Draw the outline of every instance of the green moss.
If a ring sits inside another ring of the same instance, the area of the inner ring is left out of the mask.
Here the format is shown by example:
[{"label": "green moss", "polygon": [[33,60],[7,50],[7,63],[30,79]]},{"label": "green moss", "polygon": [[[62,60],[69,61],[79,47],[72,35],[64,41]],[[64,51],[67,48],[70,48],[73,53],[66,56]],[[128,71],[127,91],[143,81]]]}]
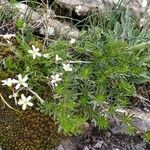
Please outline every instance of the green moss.
[{"label": "green moss", "polygon": [[2,146],[3,150],[49,150],[53,149],[56,144],[60,141],[61,137],[62,136],[57,133],[57,127],[54,122],[51,118],[47,116],[32,110],[28,110],[23,112],[20,114],[6,107],[4,108],[0,108],[0,143]]},{"label": "green moss", "polygon": [[2,37],[0,37],[0,58],[4,58],[10,55],[14,55],[13,49],[14,50],[16,46],[16,44],[17,44],[15,39],[13,38],[11,38],[10,42],[13,44],[8,43],[8,41]]},{"label": "green moss", "polygon": [[43,49],[43,41],[39,40],[39,39],[34,37],[33,39],[32,37],[32,39],[29,43],[30,46],[34,45],[34,46],[39,48],[40,50]]}]

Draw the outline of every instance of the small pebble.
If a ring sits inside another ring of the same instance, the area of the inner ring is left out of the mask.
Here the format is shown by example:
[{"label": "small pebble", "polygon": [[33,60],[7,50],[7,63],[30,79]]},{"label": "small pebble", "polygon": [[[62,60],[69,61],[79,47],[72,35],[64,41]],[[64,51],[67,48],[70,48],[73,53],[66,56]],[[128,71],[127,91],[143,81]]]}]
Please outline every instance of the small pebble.
[{"label": "small pebble", "polygon": [[109,137],[111,136],[111,132],[106,132],[106,137],[110,138]]},{"label": "small pebble", "polygon": [[105,141],[99,141],[95,144],[94,148],[101,148],[104,142]]},{"label": "small pebble", "polygon": [[82,149],[85,150],[89,150],[88,146],[86,146]]},{"label": "small pebble", "polygon": [[150,110],[146,107],[143,108],[145,112],[150,112]]}]

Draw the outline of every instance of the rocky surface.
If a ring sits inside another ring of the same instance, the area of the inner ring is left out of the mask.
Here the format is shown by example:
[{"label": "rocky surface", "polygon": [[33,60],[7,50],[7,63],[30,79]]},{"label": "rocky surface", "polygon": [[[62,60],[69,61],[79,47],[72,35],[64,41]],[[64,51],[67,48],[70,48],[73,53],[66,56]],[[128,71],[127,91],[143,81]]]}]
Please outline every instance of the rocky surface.
[{"label": "rocky surface", "polygon": [[103,131],[98,129],[91,125],[89,129],[85,132],[87,133],[81,135],[72,137],[66,141],[62,141],[62,143],[58,146],[57,150],[149,150],[150,148],[150,144],[149,144],[144,141],[143,142],[143,137],[142,137],[144,132],[150,130],[150,122],[149,117],[150,119],[150,113],[139,110],[136,108],[131,109],[121,110],[121,109],[116,111],[123,116],[123,112],[124,113],[126,114],[130,112],[130,115],[134,115],[132,124],[139,130],[137,130],[138,132],[134,135],[130,135],[127,129],[124,125],[120,123],[118,119],[116,120],[111,119],[111,126],[108,131]]},{"label": "rocky surface", "polygon": [[123,7],[127,7],[131,8],[136,16],[140,19],[142,23],[145,23],[149,21],[150,15],[150,1],[146,0],[122,0],[124,1],[116,0],[58,0],[58,4],[62,7],[66,7],[68,9],[72,11],[73,10],[75,11],[77,15],[81,16],[85,16],[87,15],[94,10],[105,11],[115,6],[116,8],[118,5],[122,5]]},{"label": "rocky surface", "polygon": [[19,19],[25,18],[29,20],[29,25],[35,30],[39,30],[39,33],[44,34],[46,37],[56,35],[58,34],[59,36],[76,37],[76,39],[79,35],[79,30],[74,27],[73,27],[67,23],[63,23],[56,19],[55,20],[55,16],[54,11],[50,10],[47,10],[47,12],[38,12],[33,10],[27,5],[23,3],[17,3],[13,5],[8,2],[7,0],[4,0],[0,3],[2,4],[2,8],[7,10],[16,9],[18,10],[18,15],[15,17],[21,18]]},{"label": "rocky surface", "polygon": [[[150,130],[150,112],[145,112],[139,109],[135,108],[131,109],[123,109],[125,110],[121,109],[119,110],[118,108],[117,112],[121,115],[125,114],[129,114],[130,112],[130,116],[134,116],[132,118],[132,122],[133,126],[137,129],[137,133],[143,133]],[[128,134],[128,132],[124,125],[119,124],[119,120],[117,118],[116,121],[112,122],[113,126],[111,129],[111,131],[115,134],[120,133],[124,134],[122,133]],[[118,123],[113,123],[116,122]]]},{"label": "rocky surface", "polygon": [[93,128],[92,130],[85,134],[78,136],[73,137],[68,140],[62,142],[62,144],[56,149],[59,150],[148,150],[150,149],[150,145],[142,140],[141,136],[139,135],[134,136],[123,134],[114,134],[110,131],[104,131]]},{"label": "rocky surface", "polygon": [[[74,12],[79,16],[84,16],[86,17],[95,11],[104,12],[110,11],[110,9],[115,9],[120,5],[122,5],[122,7],[129,7],[137,18],[141,27],[142,26],[149,24],[150,20],[150,1],[146,0],[123,0],[121,4],[119,2],[121,1],[117,0],[58,0],[57,3],[60,7],[68,9],[68,13],[70,11]],[[72,24],[65,22],[62,23],[60,20],[56,19],[57,15],[55,15],[55,12],[50,9],[48,9],[45,11],[36,11],[32,10],[29,6],[23,3],[17,3],[13,6],[6,0],[1,0],[1,5],[0,9],[6,7],[8,7],[8,9],[12,9],[17,8],[19,12],[18,15],[19,18],[28,18],[30,26],[35,30],[38,30],[39,32],[47,37],[52,35],[57,35],[57,34],[62,36],[73,37],[78,38],[80,33],[78,29],[72,26]]]}]

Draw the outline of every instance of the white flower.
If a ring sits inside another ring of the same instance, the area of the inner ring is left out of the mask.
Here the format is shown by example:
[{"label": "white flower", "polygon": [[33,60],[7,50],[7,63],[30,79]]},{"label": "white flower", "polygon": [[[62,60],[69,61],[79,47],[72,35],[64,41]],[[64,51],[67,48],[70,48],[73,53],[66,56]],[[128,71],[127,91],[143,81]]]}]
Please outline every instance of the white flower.
[{"label": "white flower", "polygon": [[11,87],[14,82],[13,83],[13,79],[9,78],[5,80],[0,81],[4,84],[1,85],[6,85],[10,87]]},{"label": "white flower", "polygon": [[28,77],[26,75],[23,79],[21,74],[18,75],[18,76],[18,80],[14,79],[13,78],[13,83],[17,83],[16,87],[15,88],[16,90],[20,88],[21,85],[25,87],[28,87],[28,85],[29,84],[25,83],[28,79]]},{"label": "white flower", "polygon": [[22,105],[22,110],[25,110],[27,106],[27,105],[32,107],[33,105],[33,103],[29,101],[33,98],[31,96],[25,97],[25,95],[23,94],[21,94],[21,98],[18,102],[18,105]]},{"label": "white flower", "polygon": [[72,71],[73,70],[70,64],[61,64],[63,65],[63,69],[66,71]]},{"label": "white flower", "polygon": [[63,59],[61,58],[56,54],[55,59],[56,62],[61,61]]},{"label": "white flower", "polygon": [[35,48],[34,44],[33,46],[32,44],[32,50],[28,50],[28,53],[31,53],[33,57],[34,60],[37,56],[41,57],[42,55],[43,54],[39,53],[39,48]]},{"label": "white flower", "polygon": [[51,75],[52,81],[51,79],[51,84],[54,88],[55,87],[59,84],[56,83],[60,81],[63,79],[59,78],[61,77],[59,76],[63,74],[57,74],[55,75]]},{"label": "white flower", "polygon": [[74,44],[76,41],[76,39],[72,38],[71,37],[70,44]]},{"label": "white flower", "polygon": [[79,5],[75,7],[75,12],[78,14],[80,11],[82,7],[83,6]]},{"label": "white flower", "polygon": [[142,0],[142,4],[141,2],[142,7],[144,7],[144,9],[147,5],[147,0]]},{"label": "white flower", "polygon": [[50,54],[48,53],[46,54],[41,55],[45,58],[50,58]]}]

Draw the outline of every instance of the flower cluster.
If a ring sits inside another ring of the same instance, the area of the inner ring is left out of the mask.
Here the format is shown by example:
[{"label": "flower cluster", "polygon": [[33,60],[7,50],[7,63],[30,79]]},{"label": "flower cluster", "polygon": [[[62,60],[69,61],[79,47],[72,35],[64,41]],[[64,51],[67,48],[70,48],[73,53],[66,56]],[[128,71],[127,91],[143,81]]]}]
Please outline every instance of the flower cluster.
[{"label": "flower cluster", "polygon": [[58,84],[56,83],[62,80],[63,79],[59,78],[61,77],[59,76],[63,74],[54,74],[56,75],[51,75],[52,81],[51,79],[51,83],[52,87],[56,87]]},{"label": "flower cluster", "polygon": [[15,79],[9,78],[5,80],[3,80],[1,81],[3,86],[5,86],[5,85],[9,87],[12,87],[13,91],[13,94],[9,96],[9,98],[13,98],[15,99],[15,103],[19,105],[22,105],[22,110],[25,110],[27,106],[33,106],[33,103],[29,101],[33,98],[31,96],[25,97],[25,95],[23,94],[21,94],[21,99],[18,100],[18,103],[16,99],[18,96],[18,94],[21,88],[22,87],[23,87],[27,88],[28,86],[28,84],[26,82],[28,79],[27,75],[23,77],[22,76],[20,73],[18,76],[17,74],[17,78],[19,79]]},{"label": "flower cluster", "polygon": [[28,78],[27,76],[23,77],[22,76],[21,74],[17,75],[18,79],[19,80],[9,78],[5,80],[0,81],[4,84],[1,85],[7,85],[8,87],[12,87],[13,84],[16,84],[15,89],[18,90],[21,86],[28,87],[28,84],[25,82],[29,79]]},{"label": "flower cluster", "polygon": [[[51,75],[51,81],[50,82],[53,88],[56,87],[57,87],[58,83],[58,82],[62,81],[62,78],[60,76],[63,74],[61,73],[58,74],[58,73],[54,75]],[[73,69],[70,63],[62,63],[62,68],[63,66],[64,71],[69,72],[71,72]],[[63,59],[56,54],[55,58],[55,62],[58,63],[59,61],[63,61],[61,60]]]},{"label": "flower cluster", "polygon": [[49,54],[42,54],[39,52],[40,50],[41,49],[37,48],[33,45],[32,44],[32,49],[30,50],[28,50],[28,54],[29,52],[32,56],[34,60],[36,57],[42,57],[43,56],[45,58],[49,58]]},{"label": "flower cluster", "polygon": [[[7,78],[9,79],[3,80],[1,81],[3,86],[5,86],[5,85],[11,88],[12,90],[12,95],[9,95],[9,99],[14,98],[16,106],[17,105],[22,105],[22,110],[24,110],[28,107],[26,106],[33,106],[33,103],[31,101],[32,97],[30,95],[26,97],[23,93],[19,94],[19,92],[25,89],[27,90],[37,97],[40,101],[41,103],[45,102],[38,96],[38,94],[33,91],[28,87],[28,82],[27,84],[28,78],[28,77],[26,74],[24,77],[20,74],[18,74],[17,77],[17,79]],[[35,59],[38,57],[50,58],[49,52],[48,54],[42,54],[40,53],[40,49],[35,47],[36,46],[32,45],[32,50],[28,50],[28,54],[29,52],[32,56],[34,60]],[[58,82],[62,81],[62,80],[61,76],[64,74],[60,73],[57,73],[52,75],[51,74],[51,79],[50,83],[53,88],[57,87],[58,83]],[[65,72],[70,72],[74,70],[68,60],[67,62],[63,63],[61,63],[62,67]],[[63,61],[61,57],[59,57],[56,53],[55,60],[55,64],[60,63],[60,61]],[[75,39],[71,39],[71,44],[75,43]],[[17,101],[17,97],[20,97],[18,96],[22,97],[18,100]]]}]

